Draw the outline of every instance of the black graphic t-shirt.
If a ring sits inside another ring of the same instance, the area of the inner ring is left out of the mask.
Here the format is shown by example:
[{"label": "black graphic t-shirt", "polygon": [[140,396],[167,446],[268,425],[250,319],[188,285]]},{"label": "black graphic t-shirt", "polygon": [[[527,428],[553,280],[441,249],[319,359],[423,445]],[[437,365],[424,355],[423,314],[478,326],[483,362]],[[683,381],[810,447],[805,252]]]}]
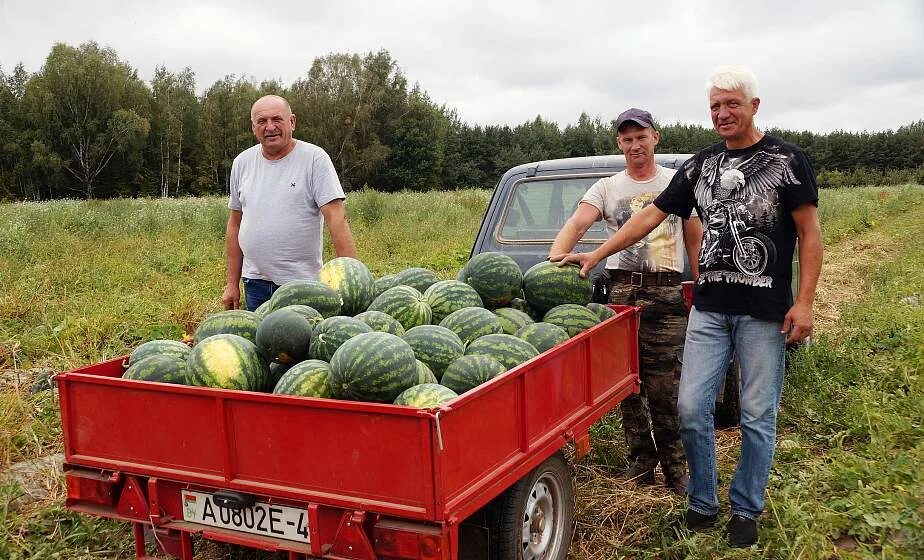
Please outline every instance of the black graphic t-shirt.
[{"label": "black graphic t-shirt", "polygon": [[664,212],[688,218],[695,205],[702,222],[704,234],[699,259],[700,276],[694,290],[693,306],[702,311],[750,315],[756,318],[781,322],[793,301],[791,285],[792,259],[796,238],[795,225],[789,212],[805,204],[817,204],[818,196],[815,174],[809,161],[801,149],[776,137],[765,135],[759,142],[745,149],[728,150],[723,142],[700,151],[680,168],[669,185],[653,203]]}]

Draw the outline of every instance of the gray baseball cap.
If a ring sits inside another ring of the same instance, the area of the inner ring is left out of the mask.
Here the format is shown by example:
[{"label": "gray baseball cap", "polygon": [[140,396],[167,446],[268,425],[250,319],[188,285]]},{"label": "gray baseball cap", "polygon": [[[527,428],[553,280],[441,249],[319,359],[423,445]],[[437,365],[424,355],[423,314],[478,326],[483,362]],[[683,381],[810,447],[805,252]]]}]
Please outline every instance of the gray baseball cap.
[{"label": "gray baseball cap", "polygon": [[616,127],[617,131],[626,123],[633,123],[644,128],[654,128],[654,120],[649,112],[636,108],[630,108],[620,114],[616,120]]}]

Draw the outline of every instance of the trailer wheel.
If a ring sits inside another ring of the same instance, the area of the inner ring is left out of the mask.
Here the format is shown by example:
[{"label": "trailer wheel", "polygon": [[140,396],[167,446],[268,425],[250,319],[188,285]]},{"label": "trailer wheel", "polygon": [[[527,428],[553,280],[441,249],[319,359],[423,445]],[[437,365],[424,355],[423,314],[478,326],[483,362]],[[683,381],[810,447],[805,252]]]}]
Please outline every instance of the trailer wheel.
[{"label": "trailer wheel", "polygon": [[497,499],[491,530],[491,558],[495,560],[566,560],[573,532],[574,520],[574,496],[570,472],[562,453],[558,452],[512,486]]}]

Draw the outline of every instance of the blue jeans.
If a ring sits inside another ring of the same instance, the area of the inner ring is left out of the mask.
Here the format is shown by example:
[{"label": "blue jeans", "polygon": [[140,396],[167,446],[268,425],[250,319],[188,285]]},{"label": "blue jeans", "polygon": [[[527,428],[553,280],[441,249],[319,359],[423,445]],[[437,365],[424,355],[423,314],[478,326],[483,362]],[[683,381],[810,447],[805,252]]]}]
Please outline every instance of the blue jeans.
[{"label": "blue jeans", "polygon": [[702,515],[718,514],[716,455],[716,445],[713,419],[714,403],[733,352],[740,363],[740,392],[741,455],[729,491],[732,512],[754,520],[763,512],[764,494],[775,449],[776,415],[782,389],[785,361],[785,336],[780,333],[781,323],[756,319],[747,315],[734,315],[699,311],[694,307],[689,315],[678,400],[678,409],[681,425],[681,436],[689,467],[688,507]]},{"label": "blue jeans", "polygon": [[254,311],[262,304],[270,299],[272,295],[280,286],[268,280],[244,278],[242,279],[244,286],[246,307],[250,311]]}]

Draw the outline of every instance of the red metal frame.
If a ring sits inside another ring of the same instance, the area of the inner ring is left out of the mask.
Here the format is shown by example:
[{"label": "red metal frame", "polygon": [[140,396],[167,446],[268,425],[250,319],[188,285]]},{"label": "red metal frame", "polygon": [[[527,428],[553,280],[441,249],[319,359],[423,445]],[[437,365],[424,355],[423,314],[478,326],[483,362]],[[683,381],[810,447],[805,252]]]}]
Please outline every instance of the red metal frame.
[{"label": "red metal frame", "polygon": [[[121,379],[123,357],[58,375],[66,468],[128,474],[155,482],[133,490],[130,505],[137,508],[138,494],[149,500],[151,523],[184,531],[203,531],[202,527],[181,522],[180,489],[231,489],[310,509],[311,555],[327,554],[347,516],[373,523],[376,518],[394,518],[441,526],[449,558],[455,558],[459,524],[570,441],[578,441],[580,451],[586,451],[589,426],[638,388],[638,307],[611,306],[618,315],[436,409],[424,410],[380,404],[297,397],[154,383]],[[71,508],[101,515],[101,507],[68,503]],[[128,510],[107,513],[112,517],[137,520]],[[206,528],[210,536],[224,541],[236,537]],[[260,537],[239,536],[239,540],[261,547]]]}]

